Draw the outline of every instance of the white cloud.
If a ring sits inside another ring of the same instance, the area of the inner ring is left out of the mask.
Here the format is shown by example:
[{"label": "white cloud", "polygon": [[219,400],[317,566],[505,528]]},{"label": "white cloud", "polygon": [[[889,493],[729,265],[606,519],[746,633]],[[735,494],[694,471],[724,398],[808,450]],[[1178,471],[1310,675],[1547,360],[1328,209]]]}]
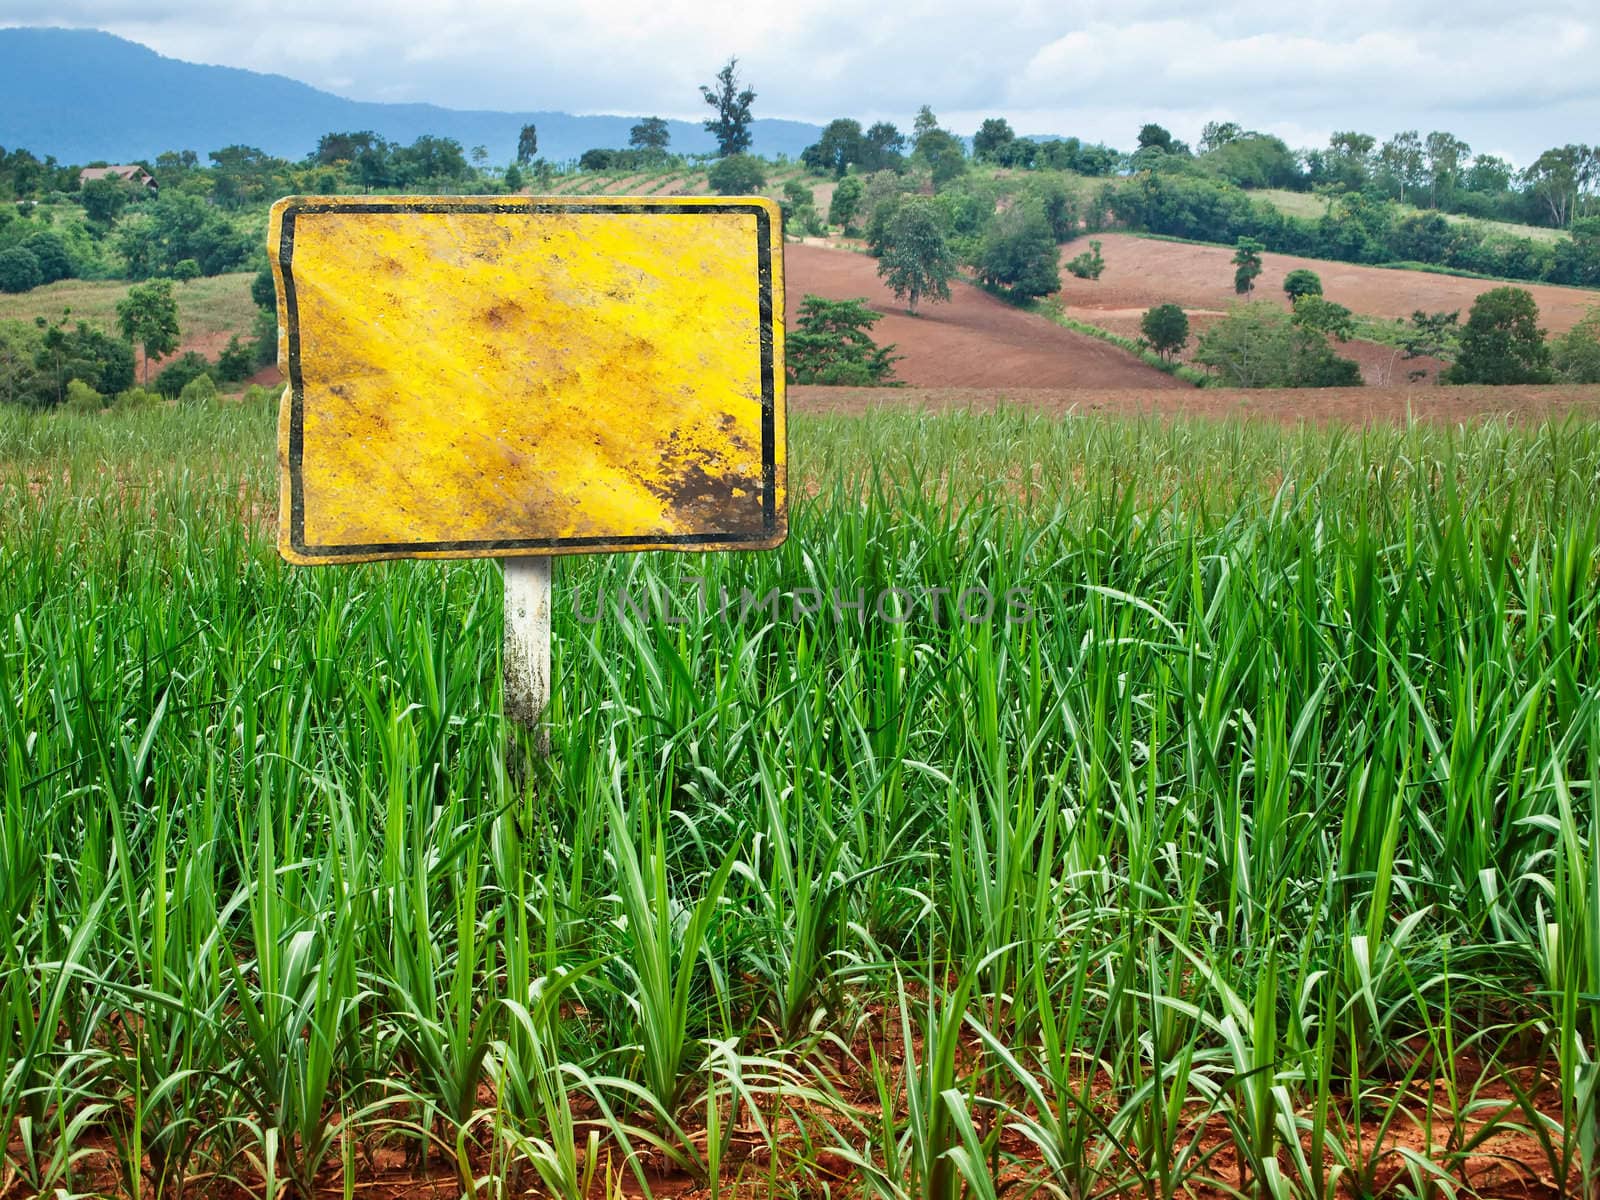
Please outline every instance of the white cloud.
[{"label": "white cloud", "polygon": [[1360,128],[1383,137],[1398,129],[1450,129],[1471,143],[1506,150],[1525,162],[1547,145],[1600,139],[1600,12],[1590,0],[1537,0],[1517,8],[1498,0],[1310,0],[1292,5],[1246,0],[1203,9],[1169,0],[1030,0],[990,5],[934,0],[835,0],[759,5],[743,0],[612,0],[604,5],[531,0],[235,0],[221,21],[213,0],[0,0],[0,23],[84,25],[132,37],[176,57],[278,72],[360,99],[424,100],[462,108],[555,109],[700,116],[697,88],[733,53],[758,92],[758,114],[824,120],[841,114],[903,121],[928,102],[954,127],[969,132],[985,115],[1006,115],[1020,131],[1075,134],[1128,146],[1140,122],[1157,119],[1192,139],[1206,119],[1224,118],[1277,133],[1295,145],[1322,141],[1333,128]]}]

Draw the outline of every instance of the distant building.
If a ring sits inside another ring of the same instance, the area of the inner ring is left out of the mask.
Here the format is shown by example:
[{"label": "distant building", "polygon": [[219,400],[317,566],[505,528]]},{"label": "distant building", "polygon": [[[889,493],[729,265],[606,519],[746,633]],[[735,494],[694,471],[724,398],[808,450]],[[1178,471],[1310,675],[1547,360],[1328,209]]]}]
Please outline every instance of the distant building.
[{"label": "distant building", "polygon": [[160,189],[156,179],[142,167],[136,164],[85,168],[80,171],[79,178],[80,187],[89,182],[102,179],[120,179],[148,189],[153,192]]}]

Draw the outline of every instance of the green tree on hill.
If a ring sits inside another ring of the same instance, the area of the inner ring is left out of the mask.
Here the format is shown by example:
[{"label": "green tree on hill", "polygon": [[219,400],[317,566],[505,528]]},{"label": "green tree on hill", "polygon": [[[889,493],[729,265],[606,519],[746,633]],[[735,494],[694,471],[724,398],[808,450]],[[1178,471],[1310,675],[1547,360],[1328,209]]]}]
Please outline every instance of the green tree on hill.
[{"label": "green tree on hill", "polygon": [[1545,332],[1538,324],[1538,309],[1531,292],[1519,287],[1499,287],[1483,293],[1475,300],[1461,334],[1458,358],[1444,376],[1450,384],[1489,384],[1500,385],[1550,382],[1550,349],[1545,341]]},{"label": "green tree on hill", "polygon": [[1235,266],[1234,283],[1236,294],[1247,295],[1253,290],[1255,279],[1260,275],[1263,268],[1262,255],[1264,247],[1258,240],[1248,237],[1241,237],[1237,240],[1235,253],[1231,261]]},{"label": "green tree on hill", "polygon": [[960,140],[944,129],[933,129],[919,137],[913,155],[913,160],[927,168],[936,192],[965,172],[968,166],[964,148]]},{"label": "green tree on hill", "polygon": [[1566,382],[1581,384],[1600,384],[1600,305],[1588,309],[1584,318],[1565,334],[1556,339],[1552,348],[1552,365],[1559,378]]},{"label": "green tree on hill", "polygon": [[1186,312],[1178,305],[1171,302],[1151,307],[1141,318],[1141,332],[1146,342],[1154,352],[1168,362],[1188,344],[1190,325]]},{"label": "green tree on hill", "polygon": [[178,312],[172,281],[161,279],[132,287],[125,298],[117,303],[118,328],[126,340],[141,347],[145,355],[144,382],[149,383],[150,360],[163,357],[176,350],[179,342]]},{"label": "green tree on hill", "polygon": [[846,177],[838,182],[829,205],[828,220],[830,224],[839,226],[848,234],[852,228],[860,212],[862,199],[865,191],[864,185],[859,177],[853,175]]},{"label": "green tree on hill", "polygon": [[1289,272],[1285,277],[1283,288],[1291,303],[1297,302],[1300,297],[1310,295],[1322,295],[1323,290],[1320,278],[1315,272],[1308,269],[1299,268]]},{"label": "green tree on hill", "polygon": [[752,145],[752,106],[757,94],[752,88],[741,87],[737,72],[737,58],[730,58],[715,78],[714,86],[700,86],[703,101],[715,110],[716,116],[703,121],[705,129],[717,138],[719,155],[728,156],[746,153]]},{"label": "green tree on hill", "polygon": [[893,345],[879,347],[869,333],[882,316],[869,308],[866,299],[832,300],[808,294],[802,301],[796,326],[785,335],[786,368],[791,382],[805,384],[880,386],[892,383]]},{"label": "green tree on hill", "polygon": [[534,160],[538,153],[538,142],[536,126],[532,124],[524,124],[519,132],[516,154],[516,160],[519,165],[525,166]]},{"label": "green tree on hill", "polygon": [[1010,144],[1016,140],[1016,133],[1004,118],[989,118],[984,120],[973,136],[972,147],[974,159],[985,162],[996,161]]},{"label": "green tree on hill", "polygon": [[925,298],[948,302],[951,294],[949,284],[956,271],[956,263],[933,205],[927,197],[913,196],[901,200],[889,221],[885,233],[878,273],[897,297],[906,301],[908,311],[914,314],[918,303]]},{"label": "green tree on hill", "polygon": [[977,263],[978,275],[987,286],[1006,289],[1019,298],[1035,298],[1060,290],[1057,244],[1044,214],[1030,207],[1018,205],[991,221],[981,243]]},{"label": "green tree on hill", "polygon": [[652,116],[644,119],[630,128],[629,145],[636,149],[666,154],[671,138],[670,129],[666,121],[658,117]]},{"label": "green tree on hill", "polygon": [[765,169],[761,160],[745,154],[732,154],[721,159],[712,165],[708,172],[708,183],[718,195],[744,195],[759,191],[765,184]]},{"label": "green tree on hill", "polygon": [[0,250],[0,292],[11,293],[27,292],[43,283],[44,279],[38,258],[28,250],[19,245]]}]

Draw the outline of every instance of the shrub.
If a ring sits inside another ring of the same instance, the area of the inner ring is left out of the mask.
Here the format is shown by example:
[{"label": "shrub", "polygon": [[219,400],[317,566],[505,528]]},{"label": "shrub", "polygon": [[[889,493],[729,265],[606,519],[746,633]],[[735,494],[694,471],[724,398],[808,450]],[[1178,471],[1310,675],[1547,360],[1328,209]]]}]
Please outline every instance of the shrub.
[{"label": "shrub", "polygon": [[878,347],[869,334],[882,315],[871,310],[865,299],[833,300],[807,294],[801,303],[797,324],[787,332],[785,342],[786,369],[791,382],[806,384],[877,386],[892,384],[893,346]]},{"label": "shrub", "polygon": [[274,277],[270,266],[263,266],[252,280],[251,289],[251,296],[257,306],[265,310],[276,311],[276,286]]},{"label": "shrub", "polygon": [[1322,296],[1323,289],[1320,277],[1312,270],[1300,268],[1289,272],[1286,276],[1283,284],[1284,290],[1292,304],[1304,296]]},{"label": "shrub", "polygon": [[1291,316],[1270,303],[1237,304],[1227,316],[1204,331],[1199,340],[1193,361],[1211,368],[1219,382],[1227,386],[1300,388],[1305,387],[1359,386],[1362,382],[1358,363],[1335,355],[1323,333],[1294,321]]},{"label": "shrub", "polygon": [[275,408],[279,402],[282,394],[283,388],[257,384],[251,384],[241,395],[240,399],[242,404]]},{"label": "shrub", "polygon": [[218,399],[219,393],[209,373],[201,373],[184,385],[178,396],[179,403],[186,406],[200,405],[213,403]]},{"label": "shrub", "polygon": [[859,214],[865,189],[861,179],[856,176],[847,176],[838,182],[831,199],[828,214],[828,223],[841,227],[846,234],[850,233]]},{"label": "shrub", "polygon": [[1520,287],[1499,287],[1477,296],[1462,332],[1457,360],[1444,377],[1449,384],[1510,384],[1550,382],[1550,349],[1544,341],[1544,330],[1538,326],[1538,308],[1531,293]]},{"label": "shrub", "polygon": [[97,413],[105,407],[105,398],[92,387],[78,379],[73,379],[67,383],[65,406],[67,411],[80,414]]},{"label": "shrub", "polygon": [[1081,279],[1099,280],[1105,264],[1101,251],[1101,241],[1092,240],[1088,251],[1082,252],[1067,262],[1067,268],[1074,276]]},{"label": "shrub", "polygon": [[1029,298],[1047,295],[1061,289],[1056,241],[1043,213],[1018,205],[993,221],[983,239],[976,263],[980,279],[988,286],[1006,288],[1018,297]]},{"label": "shrub", "polygon": [[1239,237],[1232,261],[1236,268],[1234,280],[1236,294],[1247,295],[1253,290],[1255,280],[1260,274],[1263,268],[1262,257],[1263,245],[1252,237]]},{"label": "shrub", "polygon": [[1565,334],[1555,339],[1552,348],[1552,364],[1558,377],[1566,382],[1585,384],[1600,384],[1600,306],[1590,307],[1583,319]]},{"label": "shrub", "polygon": [[29,291],[43,283],[44,279],[39,260],[31,251],[20,246],[14,246],[0,251],[0,292],[11,293],[20,293]]},{"label": "shrub", "polygon": [[1149,308],[1141,320],[1141,331],[1145,341],[1151,349],[1168,362],[1188,344],[1190,329],[1190,324],[1186,313],[1178,304],[1166,303]]},{"label": "shrub", "polygon": [[766,184],[765,167],[761,160],[749,155],[735,154],[720,159],[708,170],[708,181],[713,191],[721,195],[742,195],[757,192]]},{"label": "shrub", "polygon": [[234,334],[225,348],[219,353],[216,365],[217,378],[225,382],[241,382],[254,373],[257,365],[257,348],[255,344],[242,341],[238,334]]},{"label": "shrub", "polygon": [[66,246],[60,236],[48,230],[40,230],[30,235],[21,242],[21,247],[33,255],[38,262],[42,284],[46,284],[70,278],[74,275],[73,265]]},{"label": "shrub", "polygon": [[175,263],[171,272],[172,278],[182,283],[189,282],[200,277],[201,271],[198,262],[192,258],[185,258]]},{"label": "shrub", "polygon": [[154,382],[155,390],[168,399],[177,398],[189,383],[213,369],[210,363],[204,356],[189,350],[160,371]]},{"label": "shrub", "polygon": [[154,393],[141,387],[133,387],[118,394],[111,406],[111,411],[119,415],[148,409],[157,403],[159,397]]}]

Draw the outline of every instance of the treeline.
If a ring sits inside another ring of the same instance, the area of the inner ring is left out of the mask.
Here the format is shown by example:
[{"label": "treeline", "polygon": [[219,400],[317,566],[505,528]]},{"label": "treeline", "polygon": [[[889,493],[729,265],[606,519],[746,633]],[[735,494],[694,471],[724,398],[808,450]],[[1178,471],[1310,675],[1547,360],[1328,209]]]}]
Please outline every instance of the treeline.
[{"label": "treeline", "polygon": [[1119,219],[1134,229],[1200,241],[1232,243],[1242,236],[1257,239],[1272,251],[1362,264],[1421,263],[1495,277],[1600,287],[1600,216],[1574,219],[1570,238],[1544,241],[1447,218],[1439,212],[1412,212],[1361,192],[1330,197],[1326,214],[1314,219],[1293,216],[1226,183],[1152,170],[1120,184],[1111,202]]}]

